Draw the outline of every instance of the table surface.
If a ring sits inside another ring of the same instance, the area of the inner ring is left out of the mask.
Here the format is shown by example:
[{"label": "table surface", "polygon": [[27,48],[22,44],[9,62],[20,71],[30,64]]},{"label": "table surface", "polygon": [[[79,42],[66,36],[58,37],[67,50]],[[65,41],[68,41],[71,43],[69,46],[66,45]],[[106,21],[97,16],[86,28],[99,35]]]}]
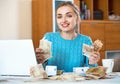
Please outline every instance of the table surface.
[{"label": "table surface", "polygon": [[58,80],[53,80],[43,79],[39,79],[28,77],[14,77],[4,76],[0,76],[0,84],[57,84],[55,83],[60,84],[74,84],[72,83],[77,84],[120,84],[120,71],[117,76],[112,76],[109,78],[105,79],[91,80],[86,80],[72,81]]}]

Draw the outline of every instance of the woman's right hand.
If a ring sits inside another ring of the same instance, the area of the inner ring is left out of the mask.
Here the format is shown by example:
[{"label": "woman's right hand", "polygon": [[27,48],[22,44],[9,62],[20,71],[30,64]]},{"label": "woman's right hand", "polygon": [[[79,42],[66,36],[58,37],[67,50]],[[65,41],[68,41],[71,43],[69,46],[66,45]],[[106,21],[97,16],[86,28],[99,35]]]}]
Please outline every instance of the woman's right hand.
[{"label": "woman's right hand", "polygon": [[36,52],[35,50],[36,54],[36,56],[38,63],[43,63],[47,60],[44,58],[44,51],[40,48],[36,48]]}]

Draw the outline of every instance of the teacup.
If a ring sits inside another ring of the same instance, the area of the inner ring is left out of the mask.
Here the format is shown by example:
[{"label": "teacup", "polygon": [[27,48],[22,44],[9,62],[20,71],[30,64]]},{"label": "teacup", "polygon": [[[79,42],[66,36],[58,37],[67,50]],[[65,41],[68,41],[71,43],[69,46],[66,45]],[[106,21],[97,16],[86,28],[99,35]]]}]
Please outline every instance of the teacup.
[{"label": "teacup", "polygon": [[114,63],[114,59],[102,59],[102,65],[105,67],[107,67],[106,73],[111,73],[113,71]]}]

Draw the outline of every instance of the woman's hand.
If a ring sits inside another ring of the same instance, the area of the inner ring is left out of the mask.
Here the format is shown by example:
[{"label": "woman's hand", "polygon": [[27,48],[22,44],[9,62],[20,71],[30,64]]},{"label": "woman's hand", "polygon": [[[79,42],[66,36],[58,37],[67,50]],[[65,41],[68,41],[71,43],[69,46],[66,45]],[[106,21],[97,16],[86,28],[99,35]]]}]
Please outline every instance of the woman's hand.
[{"label": "woman's hand", "polygon": [[42,49],[38,48],[36,48],[36,57],[38,62],[40,63],[44,63],[46,60],[44,56],[44,51]]},{"label": "woman's hand", "polygon": [[92,52],[89,59],[89,63],[90,65],[95,64],[100,60],[100,53],[98,52]]}]

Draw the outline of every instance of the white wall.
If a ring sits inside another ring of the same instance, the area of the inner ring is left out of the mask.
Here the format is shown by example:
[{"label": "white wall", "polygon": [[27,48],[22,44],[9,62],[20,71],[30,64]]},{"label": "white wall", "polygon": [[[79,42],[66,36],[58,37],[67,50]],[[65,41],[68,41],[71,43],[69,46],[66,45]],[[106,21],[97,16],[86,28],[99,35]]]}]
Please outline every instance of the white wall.
[{"label": "white wall", "polygon": [[3,39],[31,39],[32,37],[32,23],[31,18],[32,20],[31,13],[31,0],[0,0],[0,40]]}]

